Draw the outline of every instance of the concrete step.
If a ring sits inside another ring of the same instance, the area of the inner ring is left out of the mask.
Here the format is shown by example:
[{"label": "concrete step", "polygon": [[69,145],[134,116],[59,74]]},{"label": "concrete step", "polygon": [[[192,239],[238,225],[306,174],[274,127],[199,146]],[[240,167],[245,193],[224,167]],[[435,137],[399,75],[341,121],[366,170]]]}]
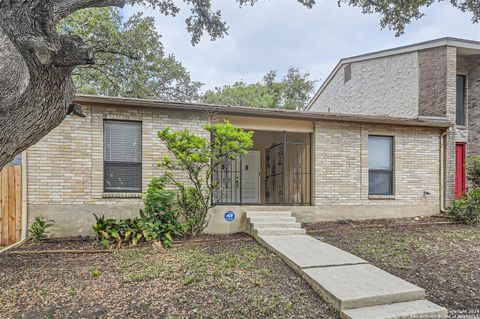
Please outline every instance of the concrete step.
[{"label": "concrete step", "polygon": [[305,235],[306,233],[305,229],[299,228],[263,228],[259,229],[254,229],[253,231],[254,235],[260,236],[271,235],[269,236],[275,235],[273,236],[281,235],[279,236],[290,235]]},{"label": "concrete step", "polygon": [[426,318],[447,318],[447,309],[446,309],[426,300],[415,300],[417,301],[404,302],[385,305],[367,307],[341,311],[341,317],[345,319],[410,319],[419,318],[417,319]]},{"label": "concrete step", "polygon": [[247,217],[247,221],[250,223],[261,223],[280,222],[296,222],[296,221],[295,217],[274,216],[273,216],[261,216],[257,217]]},{"label": "concrete step", "polygon": [[247,218],[256,217],[290,217],[292,216],[292,212],[288,211],[246,211],[246,214]]},{"label": "concrete step", "polygon": [[301,224],[300,223],[292,222],[254,222],[253,224],[252,222],[253,229],[276,228],[301,228]]},{"label": "concrete step", "polygon": [[344,310],[375,306],[425,299],[425,290],[369,264],[357,264],[355,265],[348,265],[302,269],[305,275],[305,279],[311,284],[314,289],[331,302],[334,307],[339,310]]}]

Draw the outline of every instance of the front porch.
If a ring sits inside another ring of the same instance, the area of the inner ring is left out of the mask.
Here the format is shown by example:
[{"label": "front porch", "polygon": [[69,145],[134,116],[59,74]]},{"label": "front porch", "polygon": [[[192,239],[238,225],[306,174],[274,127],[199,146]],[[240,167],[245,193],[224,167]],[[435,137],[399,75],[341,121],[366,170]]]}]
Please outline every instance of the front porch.
[{"label": "front porch", "polygon": [[254,144],[248,153],[235,160],[224,162],[213,175],[212,179],[218,186],[213,199],[213,205],[233,205],[296,206],[312,206],[312,132],[304,132],[254,130],[253,140]]}]

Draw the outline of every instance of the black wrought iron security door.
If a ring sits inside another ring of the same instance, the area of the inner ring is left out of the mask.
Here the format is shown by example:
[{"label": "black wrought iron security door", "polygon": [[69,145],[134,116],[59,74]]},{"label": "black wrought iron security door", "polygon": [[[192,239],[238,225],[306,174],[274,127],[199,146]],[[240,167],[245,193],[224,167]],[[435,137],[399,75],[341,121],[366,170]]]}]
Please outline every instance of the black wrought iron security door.
[{"label": "black wrought iron security door", "polygon": [[266,163],[265,194],[266,204],[275,205],[311,205],[311,144],[312,134],[292,133],[283,132],[283,142],[272,146],[266,150]]},{"label": "black wrought iron security door", "polygon": [[274,145],[266,150],[266,168],[265,191],[265,199],[267,204],[284,204],[284,190],[283,192],[284,182],[283,180],[284,176],[284,144],[282,143],[280,144]]},{"label": "black wrought iron security door", "polygon": [[217,185],[213,195],[213,203],[218,204],[241,204],[241,190],[242,176],[241,171],[242,163],[242,159],[241,157],[235,160],[226,160],[221,164],[219,168],[214,174],[212,179]]}]

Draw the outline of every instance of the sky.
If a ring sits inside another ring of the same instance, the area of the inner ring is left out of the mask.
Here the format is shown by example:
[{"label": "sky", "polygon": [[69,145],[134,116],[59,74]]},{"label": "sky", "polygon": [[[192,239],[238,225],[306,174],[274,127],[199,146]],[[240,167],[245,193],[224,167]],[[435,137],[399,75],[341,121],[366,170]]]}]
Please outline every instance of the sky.
[{"label": "sky", "polygon": [[180,13],[175,17],[166,17],[157,12],[139,6],[123,8],[123,14],[127,17],[138,10],[155,17],[157,31],[161,34],[166,53],[172,53],[189,71],[193,80],[204,83],[203,90],[209,89],[242,80],[248,83],[259,81],[268,70],[278,70],[280,76],[284,75],[290,66],[298,67],[301,72],[310,72],[311,78],[317,80],[318,88],[341,58],[448,36],[476,40],[480,40],[480,25],[471,23],[471,14],[464,13],[452,7],[448,1],[437,3],[424,10],[425,17],[408,25],[403,36],[395,37],[393,31],[387,29],[381,30],[378,15],[364,15],[359,8],[344,6],[338,8],[336,0],[318,0],[313,9],[309,9],[293,0],[261,0],[252,7],[240,7],[232,0],[213,0],[213,8],[220,10],[229,27],[229,33],[225,38],[212,41],[205,35],[199,44],[192,46],[184,22],[189,13],[188,8],[179,0]]}]

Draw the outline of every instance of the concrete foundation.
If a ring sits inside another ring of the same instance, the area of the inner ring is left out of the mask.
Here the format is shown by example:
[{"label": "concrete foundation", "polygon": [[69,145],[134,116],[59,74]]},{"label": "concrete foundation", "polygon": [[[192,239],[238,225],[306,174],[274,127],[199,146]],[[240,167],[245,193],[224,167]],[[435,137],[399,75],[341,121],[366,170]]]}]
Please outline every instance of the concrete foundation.
[{"label": "concrete foundation", "polygon": [[[246,232],[246,219],[245,212],[258,210],[267,211],[287,211],[292,212],[297,221],[303,223],[341,220],[348,219],[355,220],[368,219],[409,217],[434,215],[439,213],[439,205],[400,205],[388,200],[379,201],[374,205],[340,205],[296,206],[254,206],[222,205],[211,208],[209,214],[210,222],[204,233],[213,234],[220,234]],[[51,233],[56,236],[65,236],[88,235],[92,234],[92,226],[95,220],[93,214],[114,218],[125,218],[138,216],[138,212],[142,207],[141,201],[135,202],[121,203],[122,199],[118,199],[117,204],[45,205],[28,205],[28,224],[30,225],[34,217],[41,216],[55,220],[55,226],[50,229]],[[229,210],[233,211],[237,217],[231,222],[227,222],[224,218],[224,214]]]}]

